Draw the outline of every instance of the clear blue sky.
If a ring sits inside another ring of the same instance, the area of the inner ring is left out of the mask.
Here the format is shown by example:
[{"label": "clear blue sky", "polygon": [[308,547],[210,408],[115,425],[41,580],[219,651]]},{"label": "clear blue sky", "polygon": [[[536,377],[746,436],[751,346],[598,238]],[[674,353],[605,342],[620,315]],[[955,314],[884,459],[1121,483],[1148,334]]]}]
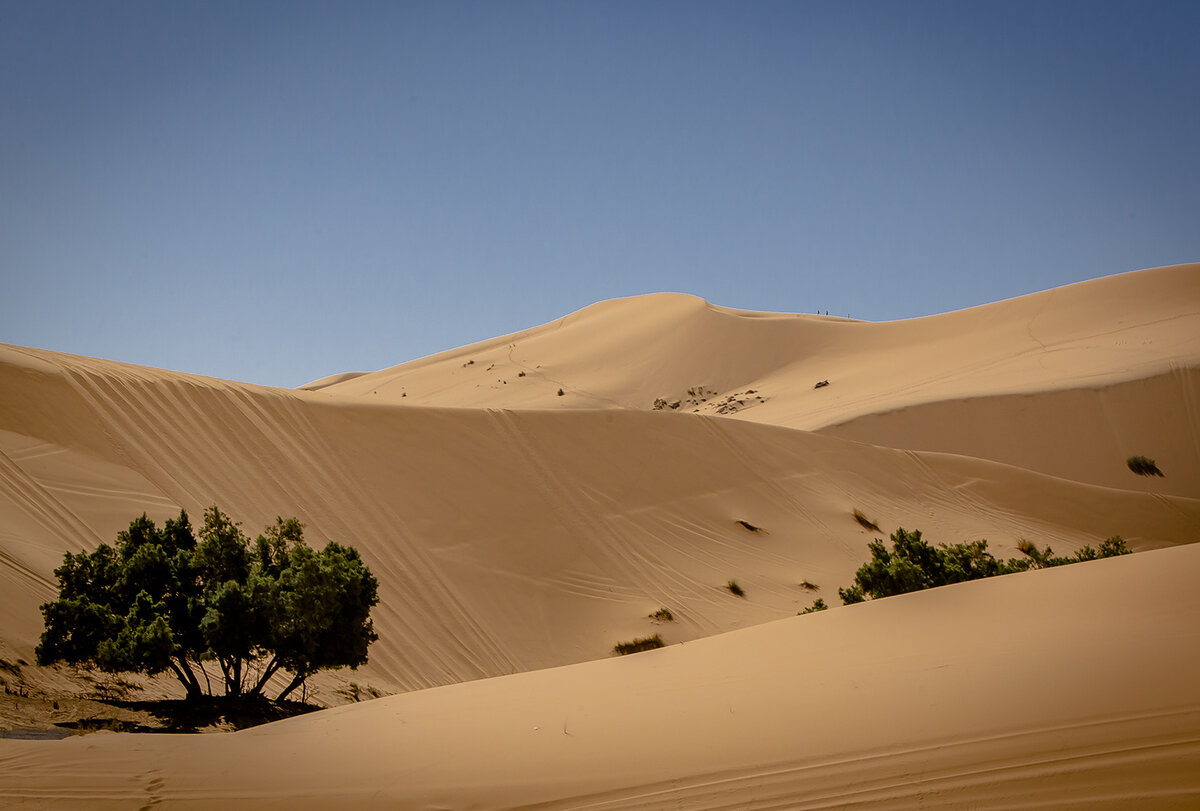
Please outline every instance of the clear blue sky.
[{"label": "clear blue sky", "polygon": [[656,291],[690,292],[727,307],[822,312],[878,320],[926,315],[1133,269],[1200,260],[1200,3],[1130,2],[453,3],[0,1],[0,341],[273,385],[295,386],[333,372],[375,369],[544,322],[602,299]]}]

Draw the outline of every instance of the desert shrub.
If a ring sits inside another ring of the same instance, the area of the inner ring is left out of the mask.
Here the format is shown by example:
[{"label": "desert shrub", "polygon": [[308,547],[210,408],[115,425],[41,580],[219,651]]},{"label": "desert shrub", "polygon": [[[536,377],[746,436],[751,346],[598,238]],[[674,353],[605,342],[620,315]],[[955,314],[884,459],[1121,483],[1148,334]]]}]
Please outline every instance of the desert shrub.
[{"label": "desert shrub", "polygon": [[1158,467],[1153,459],[1138,454],[1127,459],[1127,465],[1131,471],[1138,475],[1164,477],[1165,475]]},{"label": "desert shrub", "polygon": [[814,591],[819,590],[819,586],[807,580],[804,580],[799,584],[801,588],[810,591]]},{"label": "desert shrub", "polygon": [[564,390],[560,387],[557,391],[557,396],[564,396]]},{"label": "desert shrub", "polygon": [[41,606],[46,626],[36,650],[38,664],[64,663],[93,667],[108,673],[139,672],[152,675],[170,670],[194,699],[205,693],[196,672],[214,660],[222,672],[225,696],[259,696],[276,672],[289,671],[294,677],[275,699],[282,700],[316,671],[366,663],[368,646],[377,639],[369,614],[377,599],[377,582],[354,548],[331,542],[318,552],[306,545],[299,520],[278,518],[252,545],[238,525],[214,506],[205,511],[203,526],[194,534],[185,511],[159,528],[144,514],[118,535],[115,547],[103,543],[92,553],[67,554],[55,573],[59,584],[58,599]]},{"label": "desert shrub", "polygon": [[618,643],[613,649],[614,653],[621,655],[625,655],[664,647],[665,645],[659,634],[656,634],[650,637],[642,638],[627,642]]},{"label": "desert shrub", "polygon": [[744,520],[739,519],[735,522],[741,526],[748,531],[756,533],[762,531],[762,528]]},{"label": "desert shrub", "polygon": [[359,685],[355,682],[349,682],[345,689],[337,691],[339,694],[356,703],[372,699],[380,698],[382,694],[378,689],[372,686],[368,685],[364,687]]},{"label": "desert shrub", "polygon": [[995,558],[988,550],[986,540],[934,546],[923,540],[919,530],[910,532],[900,528],[890,536],[891,546],[890,551],[881,540],[872,541],[868,546],[872,558],[857,570],[853,584],[837,590],[844,604],[851,604],[940,586],[1034,569],[1046,568],[1131,553],[1121,536],[1110,537],[1096,550],[1087,545],[1070,557],[1055,557],[1051,548],[1039,549],[1037,545],[1024,539],[1018,541],[1017,547],[1024,557],[1005,560]]},{"label": "desert shrub", "polygon": [[853,586],[838,591],[844,602],[849,603],[907,593],[937,586],[994,576],[1028,568],[1026,561],[999,561],[987,551],[987,542],[982,540],[951,545],[932,546],[922,539],[920,530],[910,531],[900,528],[891,535],[892,549],[888,549],[882,540],[872,541],[868,546],[872,558],[857,570]]},{"label": "desert shrub", "polygon": [[735,580],[730,580],[726,585],[726,587],[730,592],[736,596],[745,598],[744,590],[740,586]]},{"label": "desert shrub", "polygon": [[803,615],[828,610],[828,606],[822,598],[817,598],[812,605],[799,612],[799,615]]},{"label": "desert shrub", "polygon": [[1113,536],[1101,543],[1099,549],[1093,549],[1090,545],[1086,545],[1070,557],[1054,556],[1052,548],[1048,547],[1044,550],[1039,549],[1036,545],[1023,539],[1018,544],[1018,550],[1028,558],[1028,568],[1035,569],[1055,567],[1080,562],[1128,554],[1132,553],[1121,536]]},{"label": "desert shrub", "polygon": [[881,532],[880,528],[877,523],[868,519],[864,513],[857,509],[855,509],[852,514],[857,523],[859,523],[864,528],[874,532]]},{"label": "desert shrub", "polygon": [[839,587],[838,592],[839,596],[845,605],[864,602],[867,598],[861,586],[853,585],[848,587]]},{"label": "desert shrub", "polygon": [[658,610],[649,616],[653,619],[660,621],[669,622],[674,620],[674,616],[670,610],[664,607]]}]

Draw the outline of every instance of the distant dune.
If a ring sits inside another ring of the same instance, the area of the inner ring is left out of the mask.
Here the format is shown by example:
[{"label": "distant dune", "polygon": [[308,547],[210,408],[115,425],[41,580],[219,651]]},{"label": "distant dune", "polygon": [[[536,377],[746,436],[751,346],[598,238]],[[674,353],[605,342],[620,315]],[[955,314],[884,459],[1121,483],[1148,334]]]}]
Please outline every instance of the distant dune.
[{"label": "distant dune", "polygon": [[[1123,274],[945,315],[891,323],[727,310],[687,295],[661,294],[604,302],[540,327],[371,373],[336,374],[291,391],[0,344],[0,660],[30,663],[62,553],[96,547],[145,510],[156,519],[217,504],[254,531],[279,514],[299,516],[312,543],[333,539],[356,545],[380,581],[376,642],[366,668],[317,679],[315,700],[338,705],[347,679],[398,696],[223,736],[107,736],[48,742],[0,741],[0,795],[40,806],[126,807],[133,803],[414,807],[781,808],[908,805],[1178,807],[1200,804],[1200,703],[1195,694],[1200,523],[1200,264]],[[874,537],[851,518],[857,508],[889,531],[917,527],[935,542],[986,538],[997,556],[1013,556],[1022,537],[1065,553],[1119,534],[1143,554],[968,584],[795,618],[817,596],[835,606]],[[661,651],[610,659],[614,643],[658,632],[669,646]],[[25,684],[62,690],[69,674],[24,665]],[[1124,463],[1134,453],[1153,457],[1167,476],[1139,478]],[[648,617],[663,606],[677,618],[668,624]],[[746,589],[742,600],[723,588],[733,578]]]}]

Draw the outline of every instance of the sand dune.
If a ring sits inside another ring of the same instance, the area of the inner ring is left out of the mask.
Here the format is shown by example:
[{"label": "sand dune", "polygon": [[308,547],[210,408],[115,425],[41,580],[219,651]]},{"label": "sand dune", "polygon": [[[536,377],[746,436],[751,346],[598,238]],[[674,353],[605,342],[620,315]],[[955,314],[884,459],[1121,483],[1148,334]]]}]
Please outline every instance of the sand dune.
[{"label": "sand dune", "polygon": [[[753,388],[767,401],[761,404],[751,396],[736,417],[812,430],[864,415],[957,398],[1090,388],[1163,374],[1197,363],[1196,335],[1200,333],[1200,264],[1140,271],[1086,282],[948,314],[896,322],[874,323],[810,315],[759,313],[721,308],[689,295],[661,294],[602,302],[545,325],[339,382],[316,381],[324,394],[396,403],[464,407],[650,409],[657,398],[681,402],[681,409],[714,414],[727,397]],[[692,405],[687,389],[702,390],[705,403]],[[829,388],[815,391],[815,382],[829,380]]]},{"label": "sand dune", "polygon": [[[1022,536],[1065,552],[1119,533],[1138,549],[1187,542],[1200,535],[1200,500],[1099,488],[975,459],[899,451],[755,423],[650,412],[521,412],[362,405],[79,358],[10,350],[56,370],[44,404],[27,386],[2,435],[9,508],[30,526],[5,547],[14,594],[5,642],[27,661],[41,625],[37,605],[51,596],[49,574],[65,552],[109,540],[141,509],[164,519],[183,506],[195,514],[217,502],[253,530],[282,512],[299,515],[315,542],[333,538],[356,544],[382,582],[377,621],[381,637],[366,673],[386,689],[410,689],[604,657],[617,641],[649,631],[648,614],[665,605],[681,617],[666,636],[678,642],[792,614],[816,597],[798,584],[816,583],[830,599],[862,559],[868,535],[850,516],[861,508],[887,528],[918,527],[940,541],[985,538],[1009,556]],[[106,438],[107,448],[87,447],[75,439],[81,428]],[[734,578],[747,589],[749,599],[737,600],[721,587]],[[29,374],[29,364],[10,363],[5,381]],[[765,530],[748,533],[738,519]]]},{"label": "sand dune", "polygon": [[[2,742],[0,796],[25,796],[37,805],[161,799],[276,803],[397,801],[408,807],[805,807],[791,801],[912,805],[919,796],[954,804],[1060,804],[1067,796],[1117,808],[1133,797],[1179,808],[1195,797],[1197,712],[1182,675],[1194,672],[1196,548],[1200,526],[1200,264],[1131,273],[942,316],[879,325],[817,316],[746,313],[670,293],[602,303],[548,325],[374,373],[332,375],[293,392],[14,346],[0,352],[0,660],[30,662],[61,554],[109,541],[140,511],[159,518],[217,503],[253,532],[279,514],[300,516],[312,543],[335,539],[356,545],[381,582],[377,642],[365,669],[317,679],[315,699],[333,705],[348,678],[387,692],[435,688],[211,740],[118,737],[51,743]],[[796,611],[850,581],[872,536],[850,517],[858,508],[889,530],[920,527],[935,542],[987,538],[997,555],[1012,556],[1021,537],[1066,553],[1118,533],[1146,555],[968,585],[795,619]],[[658,631],[671,647],[661,652],[608,660],[613,643]],[[1167,478],[1137,478],[1123,463],[1135,452],[1156,458]],[[25,684],[60,689],[70,674],[23,665]],[[581,741],[556,717],[578,706]],[[668,606],[678,619],[658,624],[647,615]],[[733,578],[747,591],[742,600],[722,587]]]},{"label": "sand dune", "polygon": [[[940,451],[994,460],[1058,476],[1115,488],[1191,496],[1200,492],[1200,367],[1179,367],[1167,373],[1097,388],[1078,388],[1034,393],[962,398],[906,407],[860,417],[822,430],[827,434],[891,447]],[[1131,478],[1124,461],[1135,454],[1153,457],[1166,476],[1155,480]]]},{"label": "sand dune", "polygon": [[[658,400],[684,411],[828,432],[889,447],[963,453],[1104,486],[1195,496],[1200,492],[1200,389],[1196,369],[1200,362],[1200,265],[1181,265],[1108,277],[944,315],[898,322],[870,323],[815,316],[756,313],[716,307],[694,297],[668,294],[604,302],[544,326],[332,384],[318,381],[324,394],[398,403],[465,407],[651,409]],[[1123,460],[1137,453],[1161,460],[1173,471],[1166,481],[1131,483]]]},{"label": "sand dune", "polygon": [[1200,802],[1200,708],[1193,679],[1200,662],[1200,595],[1193,586],[1200,547],[1190,546],[940,589],[769,624],[650,653],[401,695],[221,736],[93,736],[57,742],[0,742],[0,795],[20,803],[97,808],[163,804],[181,807],[254,807],[706,809],[959,807],[992,808],[1030,807],[1185,808]]}]

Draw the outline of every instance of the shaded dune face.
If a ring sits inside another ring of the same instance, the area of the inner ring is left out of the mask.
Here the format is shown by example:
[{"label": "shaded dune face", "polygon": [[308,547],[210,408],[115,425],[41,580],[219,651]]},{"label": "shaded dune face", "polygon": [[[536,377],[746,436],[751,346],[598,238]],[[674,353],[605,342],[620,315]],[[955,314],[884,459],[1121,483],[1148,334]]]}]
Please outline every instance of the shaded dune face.
[{"label": "shaded dune face", "polygon": [[[0,777],[0,795],[69,805],[51,786],[71,783],[71,797],[128,802],[138,790],[178,801],[295,801],[301,789],[285,788],[283,751],[308,750],[304,785],[324,800],[489,807],[551,803],[548,807],[773,807],[805,792],[830,802],[903,803],[925,793],[953,804],[1070,795],[1097,785],[1097,801],[1118,802],[1118,785],[1165,785],[1166,805],[1179,800],[1198,773],[1195,704],[1173,672],[1195,672],[1195,599],[1185,596],[1181,578],[1198,564],[1190,544],[1200,536],[1200,265],[1135,272],[941,316],[887,323],[727,310],[686,295],[662,294],[602,303],[543,326],[374,373],[333,375],[292,392],[20,347],[0,349],[0,659],[30,661],[61,554],[107,543],[140,512],[157,519],[218,504],[253,533],[280,514],[300,517],[311,543],[352,543],[379,579],[378,640],[355,680],[392,693],[454,684],[208,741],[106,740],[89,766],[67,745],[0,741],[0,775],[29,766],[24,778]],[[859,509],[887,532],[920,527],[933,542],[988,539],[996,556],[1012,557],[1023,537],[1063,554],[1118,534],[1147,554],[959,586],[797,619],[796,611],[850,582],[873,536],[851,517]],[[614,643],[661,633],[666,650],[607,660]],[[148,758],[163,769],[163,785],[117,784]],[[1124,463],[1133,454],[1155,458],[1165,478],[1136,477]],[[347,673],[316,680],[317,698],[333,704]],[[60,685],[62,673],[29,667],[30,684]],[[203,786],[213,769],[229,778],[225,788]],[[671,623],[649,616],[665,606]]]}]

